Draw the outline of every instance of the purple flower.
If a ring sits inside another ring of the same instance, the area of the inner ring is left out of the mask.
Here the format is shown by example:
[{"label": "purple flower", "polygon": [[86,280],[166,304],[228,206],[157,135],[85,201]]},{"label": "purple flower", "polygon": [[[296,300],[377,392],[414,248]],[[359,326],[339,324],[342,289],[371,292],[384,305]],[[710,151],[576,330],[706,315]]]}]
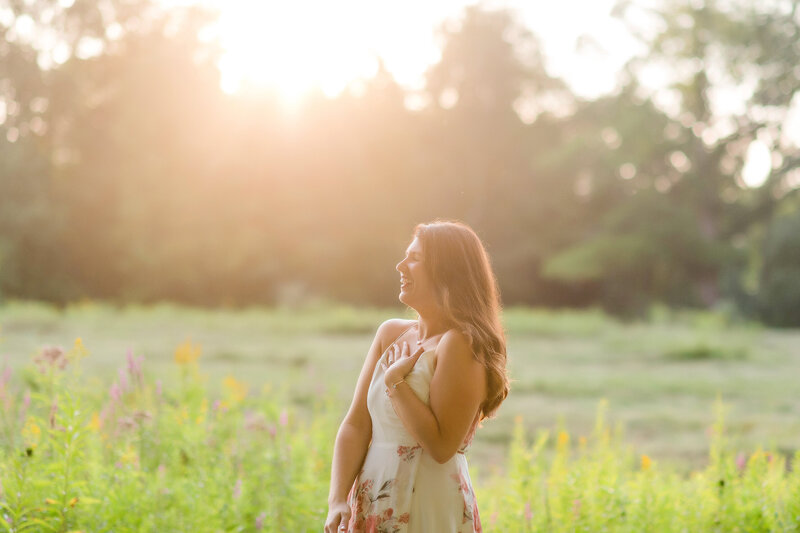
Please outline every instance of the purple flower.
[{"label": "purple flower", "polygon": [[256,530],[260,530],[259,531],[263,529],[264,521],[266,517],[266,513],[265,512],[261,512],[256,518],[255,522],[255,526]]}]

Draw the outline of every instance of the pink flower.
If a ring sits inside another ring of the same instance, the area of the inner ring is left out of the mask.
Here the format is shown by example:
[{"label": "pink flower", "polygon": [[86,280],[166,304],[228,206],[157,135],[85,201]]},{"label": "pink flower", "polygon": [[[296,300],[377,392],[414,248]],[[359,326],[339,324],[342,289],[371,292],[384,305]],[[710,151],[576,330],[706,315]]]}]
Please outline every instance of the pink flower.
[{"label": "pink flower", "polygon": [[377,515],[371,515],[366,518],[365,529],[366,533],[377,533],[378,517]]},{"label": "pink flower", "polygon": [[238,499],[241,495],[242,489],[242,480],[240,477],[236,482],[233,489],[233,497],[234,499]]},{"label": "pink flower", "polygon": [[143,381],[142,371],[141,369],[144,358],[142,355],[138,358],[134,357],[133,352],[130,348],[127,352],[127,361],[128,371],[130,375],[134,382],[138,385],[142,385]]},{"label": "pink flower", "polygon": [[156,397],[160,399],[162,395],[162,383],[160,379],[156,381]]},{"label": "pink flower", "polygon": [[277,433],[277,428],[273,425],[269,425],[268,428],[267,427],[269,433],[272,438],[275,438]]},{"label": "pink flower", "polygon": [[120,387],[122,391],[127,391],[129,388],[129,384],[126,372],[125,373],[124,369],[120,368],[118,372]]},{"label": "pink flower", "polygon": [[266,517],[266,513],[265,512],[261,512],[257,517],[255,521],[255,526],[256,530],[260,530],[259,531],[263,529],[264,521]]},{"label": "pink flower", "polygon": [[122,391],[119,386],[115,381],[111,386],[109,390],[109,394],[113,402],[114,401],[118,401],[121,399],[122,395]]},{"label": "pink flower", "polygon": [[50,346],[45,346],[40,354],[34,357],[34,361],[37,365],[41,373],[46,373],[48,367],[52,368],[57,367],[62,370],[66,367],[68,361],[65,355],[64,349],[60,347]]},{"label": "pink flower", "polygon": [[288,411],[284,408],[280,414],[279,420],[279,424],[285,428],[288,424],[288,417],[289,419]]},{"label": "pink flower", "polygon": [[10,367],[6,365],[3,370],[2,376],[1,374],[0,377],[0,389],[4,389],[6,385],[10,379],[12,372],[11,367]]},{"label": "pink flower", "polygon": [[524,512],[524,516],[526,520],[527,521],[531,521],[533,517],[533,513],[532,511],[530,502],[528,500],[525,505]]},{"label": "pink flower", "polygon": [[582,503],[581,499],[575,499],[573,502],[573,506],[572,511],[574,516],[577,517],[579,516],[582,504]]},{"label": "pink flower", "polygon": [[747,459],[745,454],[740,452],[737,456],[736,459],[736,465],[739,471],[744,471],[746,467]]}]

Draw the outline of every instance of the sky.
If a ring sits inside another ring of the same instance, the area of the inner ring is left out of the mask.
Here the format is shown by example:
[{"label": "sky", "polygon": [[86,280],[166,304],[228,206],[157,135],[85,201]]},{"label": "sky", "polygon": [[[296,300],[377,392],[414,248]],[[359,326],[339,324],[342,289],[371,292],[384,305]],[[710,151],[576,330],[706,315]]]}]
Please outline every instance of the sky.
[{"label": "sky", "polygon": [[[274,87],[291,100],[318,84],[331,97],[340,92],[354,79],[370,77],[376,70],[378,57],[401,85],[411,90],[421,88],[425,70],[439,58],[439,51],[436,30],[443,21],[457,18],[466,6],[478,2],[462,0],[407,0],[401,3],[360,0],[315,1],[309,0],[276,1],[268,0],[205,0],[221,11],[218,34],[226,53],[222,62],[223,88],[234,93],[242,82]],[[551,74],[565,79],[577,94],[590,98],[613,90],[619,70],[636,48],[636,44],[619,22],[609,16],[615,0],[562,0],[558,2],[493,0],[481,3],[488,8],[507,7],[516,12],[520,20],[540,38]],[[578,53],[577,44],[582,35],[590,36],[597,45]]]}]

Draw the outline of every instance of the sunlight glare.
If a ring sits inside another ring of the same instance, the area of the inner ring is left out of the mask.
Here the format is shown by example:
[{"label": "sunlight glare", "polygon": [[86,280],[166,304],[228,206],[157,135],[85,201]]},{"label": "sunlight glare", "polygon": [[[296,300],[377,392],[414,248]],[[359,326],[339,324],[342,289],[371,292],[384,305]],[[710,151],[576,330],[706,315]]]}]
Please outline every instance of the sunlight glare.
[{"label": "sunlight glare", "polygon": [[316,87],[328,96],[337,95],[352,80],[373,75],[377,67],[376,53],[366,43],[370,42],[360,19],[352,16],[352,12],[341,8],[337,3],[323,3],[304,0],[285,2],[234,0],[219,0],[220,13],[218,28],[224,53],[220,63],[223,88],[228,93],[236,92],[242,85],[276,89],[287,102],[294,103]]}]

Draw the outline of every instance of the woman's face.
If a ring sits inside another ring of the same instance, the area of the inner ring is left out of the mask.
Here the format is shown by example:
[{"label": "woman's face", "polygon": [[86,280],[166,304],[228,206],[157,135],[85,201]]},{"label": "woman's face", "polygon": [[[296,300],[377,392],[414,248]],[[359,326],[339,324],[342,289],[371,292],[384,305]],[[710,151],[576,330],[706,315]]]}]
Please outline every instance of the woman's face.
[{"label": "woman's face", "polygon": [[407,249],[405,258],[395,266],[397,270],[401,275],[401,291],[398,299],[406,305],[418,311],[436,306],[435,288],[426,268],[421,241],[416,236]]}]

